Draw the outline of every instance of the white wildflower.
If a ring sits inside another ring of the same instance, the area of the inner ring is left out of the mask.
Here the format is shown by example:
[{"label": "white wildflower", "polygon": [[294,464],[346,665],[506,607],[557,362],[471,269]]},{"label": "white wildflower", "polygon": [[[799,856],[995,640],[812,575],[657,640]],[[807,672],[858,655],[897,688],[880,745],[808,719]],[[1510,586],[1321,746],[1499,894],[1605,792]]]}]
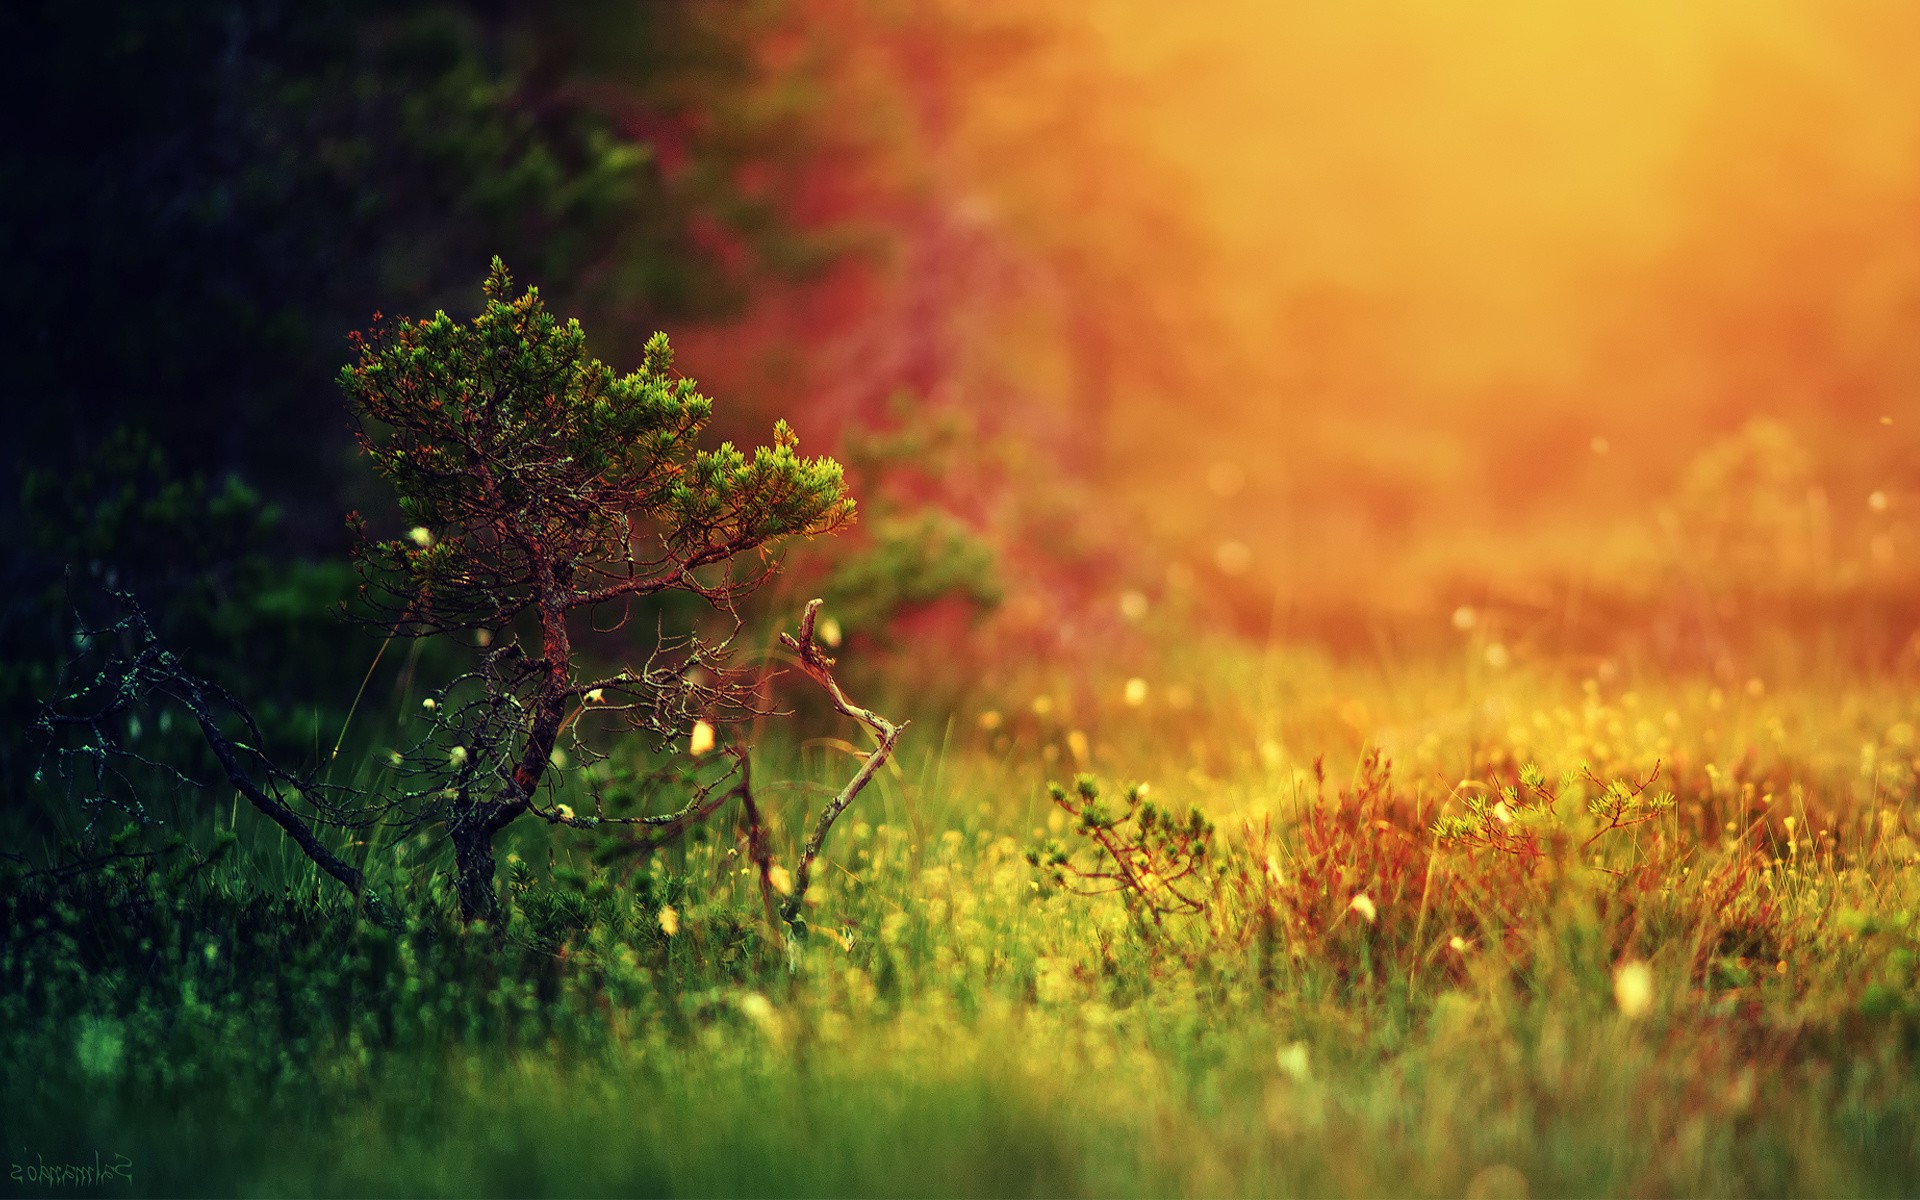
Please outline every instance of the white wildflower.
[{"label": "white wildflower", "polygon": [[1654,977],[1649,964],[1638,960],[1630,960],[1620,965],[1614,973],[1614,994],[1620,1013],[1630,1020],[1636,1020],[1644,1016],[1651,1010],[1654,997]]},{"label": "white wildflower", "polygon": [[714,726],[704,720],[698,720],[693,726],[690,734],[688,751],[691,755],[698,757],[710,752],[714,749],[716,738]]}]

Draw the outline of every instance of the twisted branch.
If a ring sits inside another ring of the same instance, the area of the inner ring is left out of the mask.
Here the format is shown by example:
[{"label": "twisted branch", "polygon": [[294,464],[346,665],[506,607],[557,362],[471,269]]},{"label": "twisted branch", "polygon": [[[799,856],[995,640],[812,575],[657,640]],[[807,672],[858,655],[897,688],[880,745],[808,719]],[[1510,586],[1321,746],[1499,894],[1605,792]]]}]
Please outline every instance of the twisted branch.
[{"label": "twisted branch", "polygon": [[800,669],[824,689],[837,712],[864,725],[876,738],[878,743],[840,793],[822,810],[806,843],[794,875],[793,889],[784,906],[782,918],[803,937],[805,925],[798,923],[800,908],[809,885],[812,867],[836,819],[854,800],[890,756],[898,737],[908,722],[896,725],[870,710],[855,705],[845,694],[830,671],[836,661],[822,653],[813,638],[816,618],[823,601],[815,598],[806,605],[798,639],[782,632],[781,642],[797,653]]},{"label": "twisted branch", "polygon": [[[345,887],[372,920],[393,928],[398,920],[360,870],[340,858],[317,836],[312,825],[282,798],[290,792],[323,813],[328,812],[327,787],[279,766],[264,751],[262,733],[253,715],[225,689],[190,672],[178,656],[162,648],[142,608],[130,593],[116,591],[109,593],[125,614],[108,629],[88,629],[88,643],[108,643],[124,635],[137,648],[124,659],[110,658],[80,690],[44,706],[35,724],[57,761],[80,758],[99,766],[116,757],[129,757],[108,725],[112,719],[163,696],[189,712],[229,783],[258,811],[280,827],[314,864]],[[221,708],[238,720],[248,741],[235,741],[221,728]],[[76,748],[58,744],[63,731],[77,731],[81,742]],[[172,770],[175,779],[191,783],[184,775]]]}]

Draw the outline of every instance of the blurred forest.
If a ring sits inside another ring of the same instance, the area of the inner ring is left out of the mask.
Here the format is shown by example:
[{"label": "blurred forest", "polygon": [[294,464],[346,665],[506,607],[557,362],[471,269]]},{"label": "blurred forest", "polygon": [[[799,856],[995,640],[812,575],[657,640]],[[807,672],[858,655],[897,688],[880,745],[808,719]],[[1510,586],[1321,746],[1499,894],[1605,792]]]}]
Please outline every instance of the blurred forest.
[{"label": "blurred forest", "polygon": [[1452,636],[1447,614],[1471,605],[1519,652],[1652,656],[1741,674],[1759,613],[1876,663],[1913,665],[1920,458],[1920,78],[1908,68],[1920,11],[1894,2],[1452,6],[1404,0],[1379,11],[1234,3],[1181,15],[1134,0],[718,0],[250,3],[15,4],[1,14],[15,127],[3,144],[9,478],[3,702],[11,715],[46,691],[68,624],[65,573],[132,586],[250,687],[345,704],[367,658],[327,609],[345,593],[343,512],[382,503],[351,454],[335,380],[348,331],[385,312],[469,311],[486,257],[498,252],[621,367],[662,327],[718,407],[717,435],[759,440],[777,414],[851,465],[864,516],[857,535],[798,552],[790,591],[823,590],[870,650],[937,658],[972,638],[969,687],[1035,657],[1085,655],[1162,612],[1256,637],[1318,640],[1340,652]]}]

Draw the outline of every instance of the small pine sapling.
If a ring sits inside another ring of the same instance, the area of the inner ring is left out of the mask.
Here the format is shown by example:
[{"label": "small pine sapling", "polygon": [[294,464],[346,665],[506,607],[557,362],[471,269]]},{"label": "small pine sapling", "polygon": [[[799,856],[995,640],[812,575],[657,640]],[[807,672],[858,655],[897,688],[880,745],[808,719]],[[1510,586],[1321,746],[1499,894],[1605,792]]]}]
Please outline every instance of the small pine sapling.
[{"label": "small pine sapling", "polygon": [[[778,568],[766,552],[785,538],[833,532],[855,516],[838,462],[798,455],[797,438],[783,421],[775,425],[773,444],[746,455],[727,442],[710,451],[695,446],[713,408],[691,380],[675,375],[666,336],[652,337],[639,371],[622,376],[588,353],[579,323],[551,316],[535,288],[515,296],[506,268],[494,259],[482,312],[469,323],[447,316],[389,322],[353,339],[358,358],[341,373],[359,444],[377,474],[393,486],[412,529],[397,537],[378,538],[355,516],[363,590],[380,624],[395,635],[433,638],[465,633],[483,647],[476,666],[429,709],[435,731],[405,758],[412,806],[444,824],[455,849],[459,902],[468,919],[496,917],[492,839],[523,814],[574,828],[659,819],[583,816],[537,799],[541,783],[559,764],[557,738],[589,708],[666,742],[700,721],[714,725],[756,714],[751,684],[725,663],[730,635],[713,642],[694,634],[660,637],[647,662],[603,677],[584,676],[576,660],[573,625],[591,611],[600,631],[625,627],[636,601],[667,592],[689,592],[741,625],[734,606]],[[708,785],[670,823],[700,820],[731,793]]]},{"label": "small pine sapling", "polygon": [[1538,858],[1547,853],[1542,840],[1559,833],[1558,801],[1582,782],[1589,787],[1584,809],[1597,825],[1577,847],[1583,851],[1608,834],[1652,821],[1674,808],[1675,798],[1671,791],[1649,792],[1662,770],[1658,762],[1644,779],[1603,782],[1586,765],[1562,779],[1558,787],[1550,787],[1541,768],[1530,762],[1519,771],[1518,784],[1502,785],[1491,804],[1485,794],[1470,793],[1461,798],[1464,811],[1436,817],[1430,830],[1437,844],[1487,849],[1526,859]]},{"label": "small pine sapling", "polygon": [[[357,358],[342,373],[358,443],[377,474],[395,488],[406,531],[382,538],[354,515],[365,618],[390,638],[434,638],[464,646],[471,664],[423,701],[411,746],[388,752],[383,777],[368,786],[333,783],[322,765],[289,770],[267,751],[261,729],[241,701],[165,649],[131,594],[114,592],[121,618],[77,632],[81,654],[67,674],[84,679],[44,706],[36,726],[50,756],[84,804],[110,800],[135,824],[150,824],[138,797],[150,777],[201,791],[207,784],[139,752],[139,708],[190,717],[228,783],[383,924],[398,919],[328,831],[402,838],[437,827],[453,846],[455,890],[464,919],[499,922],[493,838],[526,815],[560,828],[617,832],[628,853],[668,844],[737,798],[772,922],[776,882],[790,877],[773,863],[743,747],[719,741],[727,725],[767,714],[758,679],[730,665],[727,650],[743,623],[736,607],[779,567],[771,552],[784,539],[835,532],[855,517],[838,462],[798,455],[796,435],[779,421],[772,444],[747,455],[726,442],[709,451],[695,445],[712,412],[692,381],[675,375],[665,335],[648,342],[641,370],[622,376],[588,354],[579,324],[553,318],[533,289],[518,295],[496,258],[478,317],[391,321],[352,338]],[[610,813],[593,785],[596,812],[580,813],[550,794],[558,776],[606,757],[585,733],[612,728],[639,732],[685,751],[648,783],[679,800],[674,812]],[[822,813],[804,848],[784,917],[797,934],[807,875],[833,823],[890,755],[901,727],[849,702],[814,640],[817,600],[787,644],[839,713],[871,729],[878,744],[844,791]],[[723,634],[654,632],[644,661],[604,675],[588,671],[576,649],[576,625],[591,617],[598,634],[626,628],[638,603],[668,593],[691,594],[723,618]]]},{"label": "small pine sapling", "polygon": [[1049,797],[1072,821],[1071,831],[1085,841],[1072,848],[1052,838],[1025,856],[1054,886],[1083,895],[1118,893],[1136,915],[1144,912],[1158,926],[1166,915],[1200,912],[1207,907],[1203,873],[1215,827],[1197,807],[1178,817],[1147,799],[1148,785],[1138,783],[1125,790],[1123,807],[1116,809],[1101,800],[1101,784],[1092,774],[1078,774],[1071,790],[1057,783],[1049,783]]}]

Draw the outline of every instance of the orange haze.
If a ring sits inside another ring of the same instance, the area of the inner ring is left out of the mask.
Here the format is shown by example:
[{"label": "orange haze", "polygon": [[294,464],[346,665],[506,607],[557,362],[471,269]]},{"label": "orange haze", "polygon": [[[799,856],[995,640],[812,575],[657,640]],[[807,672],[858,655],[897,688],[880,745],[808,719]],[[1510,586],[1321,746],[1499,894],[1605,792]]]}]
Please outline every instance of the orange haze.
[{"label": "orange haze", "polygon": [[[1905,514],[1920,493],[1920,5],[1830,0],[1286,3],[1168,5],[1140,0],[809,0],[767,44],[770,65],[813,94],[839,149],[790,200],[802,219],[862,230],[885,248],[701,345],[701,372],[776,328],[813,341],[802,371],[785,357],[755,384],[850,425],[895,420],[899,393],[925,410],[957,412],[1084,482],[1083,514],[1146,554],[1127,570],[1157,589],[1162,571],[1262,597],[1297,595],[1448,606],[1466,591],[1644,571],[1755,545],[1816,590],[1906,573],[1917,548]],[[969,494],[951,504],[1016,542],[1046,536],[1047,503],[986,504]]]}]

